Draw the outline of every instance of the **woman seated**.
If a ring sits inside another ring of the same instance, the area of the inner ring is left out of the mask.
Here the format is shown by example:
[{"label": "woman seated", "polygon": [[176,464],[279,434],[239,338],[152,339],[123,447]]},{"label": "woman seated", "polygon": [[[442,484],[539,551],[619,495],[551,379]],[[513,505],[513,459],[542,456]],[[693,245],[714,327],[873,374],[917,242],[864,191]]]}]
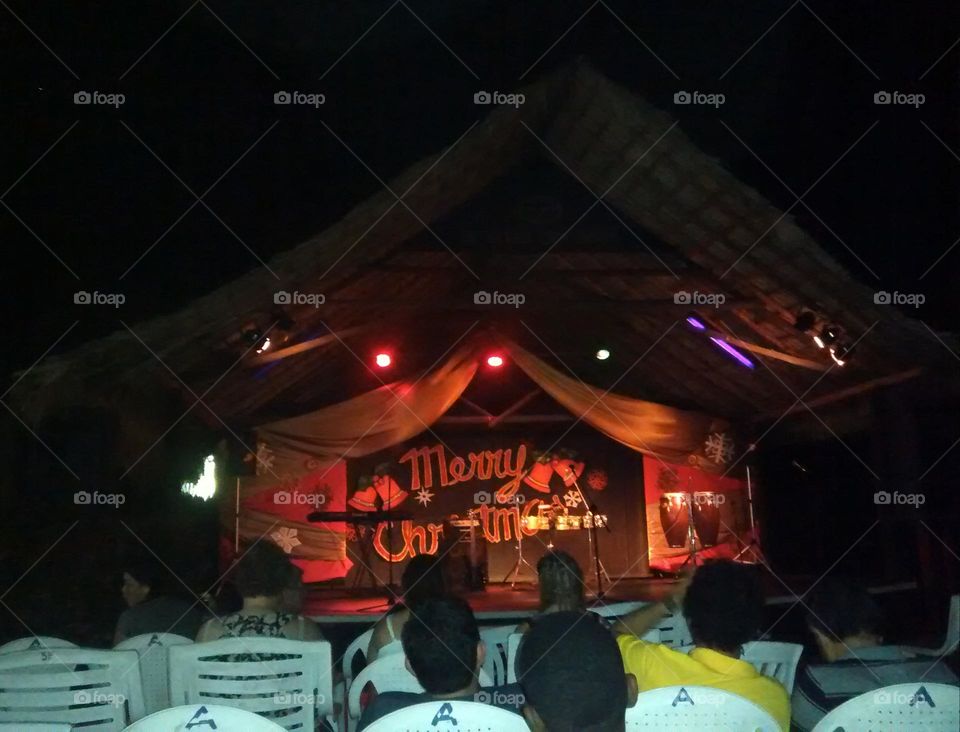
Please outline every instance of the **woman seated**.
[{"label": "woman seated", "polygon": [[287,556],[277,545],[269,541],[263,540],[258,542],[241,556],[232,570],[233,581],[242,598],[243,604],[240,610],[220,618],[212,618],[202,626],[196,638],[197,642],[211,641],[224,637],[258,636],[265,637],[279,637],[295,640],[324,640],[319,627],[311,620],[290,609],[290,593],[294,572]]},{"label": "woman seated", "polygon": [[402,629],[410,616],[410,608],[426,599],[444,596],[445,585],[441,560],[434,556],[425,554],[413,557],[406,566],[401,579],[402,594],[402,603],[395,606],[375,624],[371,640],[366,653],[367,665],[376,659],[380,650],[390,643],[400,640]]},{"label": "woman seated", "polygon": [[[537,564],[538,584],[540,599],[538,614],[519,624],[515,630],[519,633],[526,633],[539,617],[556,612],[586,612],[585,587],[583,573],[576,560],[567,552],[560,550],[550,550],[541,557]],[[593,615],[596,619],[605,623],[599,615]]]}]

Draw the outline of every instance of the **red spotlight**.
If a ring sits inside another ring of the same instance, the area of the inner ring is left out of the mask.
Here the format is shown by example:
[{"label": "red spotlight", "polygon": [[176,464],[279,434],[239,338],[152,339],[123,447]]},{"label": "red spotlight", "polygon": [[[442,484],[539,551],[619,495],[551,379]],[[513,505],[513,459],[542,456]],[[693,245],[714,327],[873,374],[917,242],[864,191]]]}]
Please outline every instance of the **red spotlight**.
[{"label": "red spotlight", "polygon": [[500,368],[504,363],[504,359],[499,355],[494,354],[489,356],[486,361],[488,366],[495,368]]},{"label": "red spotlight", "polygon": [[381,352],[376,355],[375,360],[376,365],[381,368],[385,368],[389,367],[392,363],[392,358],[390,354],[385,352]]}]

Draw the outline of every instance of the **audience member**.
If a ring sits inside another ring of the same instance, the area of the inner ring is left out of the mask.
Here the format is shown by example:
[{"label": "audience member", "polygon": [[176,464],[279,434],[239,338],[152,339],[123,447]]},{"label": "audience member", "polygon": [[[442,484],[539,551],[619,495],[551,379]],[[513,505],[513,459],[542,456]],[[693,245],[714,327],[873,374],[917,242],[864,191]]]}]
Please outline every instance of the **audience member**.
[{"label": "audience member", "polygon": [[222,617],[209,619],[201,628],[196,638],[197,642],[209,641],[224,637],[258,636],[281,637],[297,640],[323,640],[322,634],[314,622],[296,613],[284,609],[284,591],[290,588],[292,572],[288,556],[276,544],[262,539],[248,549],[240,558],[232,570],[233,580],[243,600],[242,608],[237,612]]},{"label": "audience member", "polygon": [[[517,626],[517,632],[526,633],[541,617],[558,612],[571,612],[586,613],[585,586],[583,572],[576,560],[567,552],[560,550],[548,550],[537,563],[539,599],[539,608],[537,614]],[[591,619],[606,624],[605,620],[598,615],[591,614]]]},{"label": "audience member", "polygon": [[403,627],[410,617],[410,608],[427,599],[444,595],[444,578],[441,560],[432,555],[422,554],[410,559],[403,572],[401,580],[402,596],[402,604],[397,605],[387,614],[380,618],[375,625],[366,655],[368,665],[377,658],[381,648],[400,639]]},{"label": "audience member", "polygon": [[625,728],[625,710],[637,701],[637,682],[634,676],[625,673],[623,661],[616,642],[608,631],[597,623],[591,621],[581,612],[560,611],[543,616],[524,637],[520,646],[517,663],[518,679],[525,697],[524,716],[533,732],[622,732]]},{"label": "audience member", "polygon": [[483,701],[517,713],[522,702],[521,691],[518,684],[480,689],[479,675],[486,653],[474,615],[466,602],[456,597],[437,597],[424,600],[416,605],[416,613],[411,613],[403,628],[402,641],[407,666],[424,689],[424,693],[392,692],[381,692],[364,710],[359,721],[358,732],[384,715],[414,704],[438,700]]},{"label": "audience member", "polygon": [[[665,603],[657,603],[625,616],[614,625],[626,670],[636,676],[640,691],[683,684],[714,687],[740,695],[762,707],[776,719],[783,730],[788,730],[790,721],[790,705],[787,691],[776,680],[762,675],[748,662],[740,658],[743,644],[756,638],[762,618],[763,600],[758,578],[752,568],[727,560],[718,560],[706,564],[698,569],[686,589],[682,585],[678,592]],[[643,641],[640,637],[665,615],[675,612],[681,596],[683,612],[696,648],[686,654],[663,645]]]},{"label": "audience member", "polygon": [[957,684],[957,676],[939,659],[912,656],[896,645],[883,645],[883,616],[878,606],[863,587],[848,579],[832,578],[822,581],[807,604],[808,609],[807,624],[819,649],[823,663],[809,665],[798,674],[792,698],[794,729],[804,732],[813,728],[825,714],[854,696],[889,685],[922,681],[932,683]]},{"label": "audience member", "polygon": [[165,571],[158,563],[147,557],[135,557],[125,563],[121,593],[128,607],[119,617],[114,634],[114,645],[128,638],[147,633],[172,633],[193,638],[203,621],[202,613],[189,602],[166,593],[163,586]]}]

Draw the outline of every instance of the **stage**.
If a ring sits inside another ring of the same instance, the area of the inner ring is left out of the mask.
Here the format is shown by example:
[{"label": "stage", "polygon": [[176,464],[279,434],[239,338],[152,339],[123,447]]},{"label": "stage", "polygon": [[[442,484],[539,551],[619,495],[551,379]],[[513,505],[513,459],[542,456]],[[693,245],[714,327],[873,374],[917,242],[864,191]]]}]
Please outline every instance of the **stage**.
[{"label": "stage", "polygon": [[[307,592],[303,614],[324,625],[331,624],[371,623],[388,610],[385,590],[310,587]],[[485,590],[462,593],[473,609],[480,623],[488,625],[526,618],[535,613],[538,605],[537,586],[529,582],[518,582],[513,589],[509,583],[490,583]],[[624,578],[604,585],[607,590],[602,600],[597,600],[593,582],[588,583],[587,604],[599,606],[633,602],[639,603],[659,601],[667,595],[676,584],[677,580],[654,578]],[[802,596],[818,579],[811,577],[779,578],[760,568],[768,609],[776,615],[789,611],[789,605],[802,603]],[[893,584],[876,584],[869,587],[871,594],[882,595],[911,592],[917,588],[915,581]]]}]

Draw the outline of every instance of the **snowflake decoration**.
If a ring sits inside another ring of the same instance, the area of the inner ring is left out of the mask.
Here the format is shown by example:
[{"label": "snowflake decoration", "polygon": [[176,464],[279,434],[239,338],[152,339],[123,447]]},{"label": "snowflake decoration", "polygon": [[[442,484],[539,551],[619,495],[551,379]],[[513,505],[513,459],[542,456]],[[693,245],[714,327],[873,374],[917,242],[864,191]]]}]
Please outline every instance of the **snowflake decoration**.
[{"label": "snowflake decoration", "polygon": [[564,496],[564,501],[566,506],[570,508],[575,508],[579,506],[582,500],[578,492],[572,490],[567,492]]},{"label": "snowflake decoration", "polygon": [[282,527],[270,535],[274,541],[285,553],[290,554],[295,547],[302,543],[297,536],[297,528]]},{"label": "snowflake decoration", "polygon": [[734,451],[734,443],[726,433],[713,433],[707,436],[704,447],[705,455],[714,462],[720,464],[725,464],[733,457]]},{"label": "snowflake decoration", "polygon": [[422,487],[416,494],[416,500],[424,506],[428,506],[428,505],[432,499],[434,494]]},{"label": "snowflake decoration", "polygon": [[608,486],[608,477],[606,471],[599,469],[592,469],[587,476],[587,482],[590,488],[597,491],[602,491]]},{"label": "snowflake decoration", "polygon": [[258,442],[257,447],[255,472],[258,477],[267,472],[272,472],[276,458],[274,453],[270,447],[264,442]]}]

